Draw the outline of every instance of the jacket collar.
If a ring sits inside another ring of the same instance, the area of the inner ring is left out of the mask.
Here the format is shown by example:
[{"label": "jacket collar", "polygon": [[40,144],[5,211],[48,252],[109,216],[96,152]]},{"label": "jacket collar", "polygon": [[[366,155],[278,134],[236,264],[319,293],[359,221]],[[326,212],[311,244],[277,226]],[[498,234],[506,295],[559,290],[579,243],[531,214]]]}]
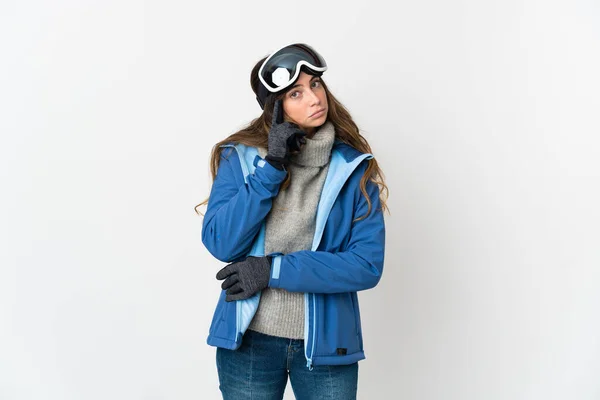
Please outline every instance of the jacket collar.
[{"label": "jacket collar", "polygon": [[340,153],[343,157],[346,162],[350,163],[358,157],[364,154],[358,150],[336,138],[333,145],[332,151],[336,151]]}]

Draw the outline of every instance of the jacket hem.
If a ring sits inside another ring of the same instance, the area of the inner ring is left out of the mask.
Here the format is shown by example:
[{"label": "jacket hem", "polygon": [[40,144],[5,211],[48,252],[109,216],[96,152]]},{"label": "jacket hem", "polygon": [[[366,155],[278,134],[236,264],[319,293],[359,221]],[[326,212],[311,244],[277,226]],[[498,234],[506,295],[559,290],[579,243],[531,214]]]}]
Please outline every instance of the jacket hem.
[{"label": "jacket hem", "polygon": [[224,348],[232,350],[236,350],[239,346],[237,342],[230,339],[227,339],[223,338],[210,334],[207,339],[207,344],[211,346]]},{"label": "jacket hem", "polygon": [[361,360],[366,359],[364,351],[360,351],[349,355],[343,356],[312,356],[312,366],[327,365],[345,365],[352,364],[356,362]]}]

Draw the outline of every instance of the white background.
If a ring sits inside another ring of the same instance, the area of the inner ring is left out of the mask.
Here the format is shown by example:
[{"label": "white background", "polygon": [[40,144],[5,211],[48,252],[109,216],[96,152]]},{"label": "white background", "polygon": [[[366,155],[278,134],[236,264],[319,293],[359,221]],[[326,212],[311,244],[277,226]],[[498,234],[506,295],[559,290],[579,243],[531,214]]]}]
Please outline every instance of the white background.
[{"label": "white background", "polygon": [[0,256],[0,394],[1,400],[220,399],[213,348],[205,343],[220,287],[214,275],[224,265],[210,256],[200,240],[202,219],[192,208],[209,194],[209,157],[212,146],[260,114],[249,81],[252,65],[271,51],[294,41],[313,45],[330,64],[323,78],[354,117],[384,170],[390,190],[385,271],[378,287],[360,294],[366,359],[360,362],[359,399],[462,400],[590,400],[600,398],[600,120],[600,6],[596,0],[568,1],[447,1],[226,2],[109,0],[105,1],[0,2],[1,251]]}]

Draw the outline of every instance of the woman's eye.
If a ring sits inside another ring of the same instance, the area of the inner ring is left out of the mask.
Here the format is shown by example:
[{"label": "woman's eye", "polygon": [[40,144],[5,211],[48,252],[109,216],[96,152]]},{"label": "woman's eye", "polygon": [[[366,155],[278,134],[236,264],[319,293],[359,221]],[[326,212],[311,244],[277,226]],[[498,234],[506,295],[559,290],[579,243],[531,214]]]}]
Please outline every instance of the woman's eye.
[{"label": "woman's eye", "polygon": [[[299,91],[295,91],[290,93],[290,98],[295,98],[299,97],[300,92]],[[319,87],[320,85],[320,81],[314,81],[311,83],[313,86],[314,87]],[[295,96],[295,94],[298,94],[298,96]]]}]

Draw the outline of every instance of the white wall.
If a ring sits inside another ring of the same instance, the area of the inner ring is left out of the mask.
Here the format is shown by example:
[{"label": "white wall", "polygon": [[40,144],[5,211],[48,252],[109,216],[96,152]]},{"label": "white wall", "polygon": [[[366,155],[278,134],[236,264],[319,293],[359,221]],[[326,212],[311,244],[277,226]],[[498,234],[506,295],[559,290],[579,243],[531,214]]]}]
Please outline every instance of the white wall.
[{"label": "white wall", "polygon": [[294,41],[310,43],[324,55],[330,67],[324,77],[332,90],[351,111],[383,167],[390,190],[385,273],[378,288],[360,293],[367,359],[360,362],[359,399],[459,400],[600,399],[600,211],[600,98],[600,7],[596,1],[497,1],[311,2],[154,2],[106,1],[1,2],[0,11],[1,252],[0,258],[0,398],[4,400],[185,399],[220,399],[213,349],[205,341],[220,287],[213,275],[223,266],[200,243],[201,221],[192,208],[209,194],[208,160],[212,145],[257,116],[260,110],[248,83],[253,63],[272,50]]}]

